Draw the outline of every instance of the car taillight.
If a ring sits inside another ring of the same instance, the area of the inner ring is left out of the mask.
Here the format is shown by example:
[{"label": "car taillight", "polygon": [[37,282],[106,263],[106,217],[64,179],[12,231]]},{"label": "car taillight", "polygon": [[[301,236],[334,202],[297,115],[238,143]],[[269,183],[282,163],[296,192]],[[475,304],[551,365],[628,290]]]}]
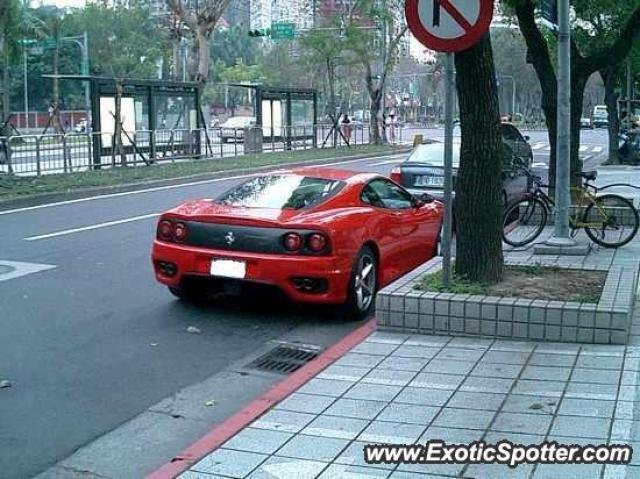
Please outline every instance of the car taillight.
[{"label": "car taillight", "polygon": [[396,183],[401,184],[402,177],[401,173],[401,169],[398,165],[398,167],[394,167],[391,171],[390,176],[391,180],[395,181]]},{"label": "car taillight", "polygon": [[302,237],[296,233],[289,233],[284,236],[284,247],[289,251],[298,251],[302,247],[303,243]]},{"label": "car taillight", "polygon": [[314,233],[309,236],[308,241],[308,248],[313,252],[320,252],[325,249],[327,244],[327,240],[325,236],[318,233]]},{"label": "car taillight", "polygon": [[183,242],[187,237],[187,228],[185,224],[183,223],[176,223],[173,228],[173,236],[175,240],[179,242]]},{"label": "car taillight", "polygon": [[172,239],[173,230],[173,226],[171,222],[166,220],[163,220],[158,223],[157,234],[159,239],[166,240],[168,241]]}]

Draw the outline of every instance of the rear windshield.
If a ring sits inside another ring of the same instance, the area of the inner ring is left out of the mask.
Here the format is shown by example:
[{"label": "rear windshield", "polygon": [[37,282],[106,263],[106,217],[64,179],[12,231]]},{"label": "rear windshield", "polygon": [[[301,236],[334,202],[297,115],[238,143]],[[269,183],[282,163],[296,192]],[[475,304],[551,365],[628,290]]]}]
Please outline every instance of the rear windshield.
[{"label": "rear windshield", "polygon": [[297,175],[268,175],[253,178],[222,195],[215,202],[220,204],[232,206],[280,209],[298,209],[307,208],[317,204],[334,194],[345,184],[340,181]]},{"label": "rear windshield", "polygon": [[[416,147],[409,157],[407,161],[411,162],[427,164],[437,166],[444,166],[444,143],[432,143],[430,144],[423,144]],[[453,148],[453,163],[454,167],[458,167],[460,151],[459,151],[460,145],[454,143]]]}]

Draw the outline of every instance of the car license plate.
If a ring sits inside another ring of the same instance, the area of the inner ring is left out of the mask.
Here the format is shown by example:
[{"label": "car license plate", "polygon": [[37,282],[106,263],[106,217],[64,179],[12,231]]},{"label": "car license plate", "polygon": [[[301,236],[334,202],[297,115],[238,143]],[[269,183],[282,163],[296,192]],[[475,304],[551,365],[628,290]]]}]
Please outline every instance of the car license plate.
[{"label": "car license plate", "polygon": [[246,278],[246,262],[233,260],[219,259],[214,259],[211,261],[210,274],[213,276],[241,279]]},{"label": "car license plate", "polygon": [[427,176],[423,175],[421,176],[416,176],[414,186],[419,187],[424,187],[433,186],[442,187],[444,184],[444,176]]}]

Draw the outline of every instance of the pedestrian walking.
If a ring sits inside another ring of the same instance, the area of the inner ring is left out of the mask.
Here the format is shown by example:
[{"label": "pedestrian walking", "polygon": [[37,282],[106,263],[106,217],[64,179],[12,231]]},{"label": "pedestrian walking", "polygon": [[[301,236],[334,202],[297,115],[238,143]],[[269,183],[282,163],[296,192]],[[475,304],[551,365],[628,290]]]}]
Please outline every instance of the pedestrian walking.
[{"label": "pedestrian walking", "polygon": [[343,115],[342,123],[341,124],[342,134],[348,146],[349,144],[350,146],[351,126],[351,121],[346,113],[345,115]]}]

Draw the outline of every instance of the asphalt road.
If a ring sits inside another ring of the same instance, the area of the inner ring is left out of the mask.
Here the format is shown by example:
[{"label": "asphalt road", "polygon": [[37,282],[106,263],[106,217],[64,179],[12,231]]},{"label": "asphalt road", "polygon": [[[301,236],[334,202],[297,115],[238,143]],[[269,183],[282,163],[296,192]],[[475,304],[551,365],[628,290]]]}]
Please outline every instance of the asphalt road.
[{"label": "asphalt road", "polygon": [[[155,225],[155,215],[188,199],[215,196],[240,181],[240,177],[140,193],[132,193],[0,214],[0,378],[12,381],[13,387],[0,390],[0,476],[9,479],[34,476],[183,387],[205,380],[262,347],[267,342],[302,329],[299,337],[303,342],[325,346],[359,325],[335,319],[333,309],[321,310],[268,299],[247,300],[238,299],[220,304],[189,306],[174,300],[154,279],[149,256]],[[387,173],[400,158],[383,157],[344,164],[346,168]],[[589,132],[585,143],[605,145],[598,132]],[[541,174],[548,154],[541,148],[535,152]],[[12,268],[29,274],[12,279],[8,273]],[[190,335],[184,329],[195,325],[203,333]],[[534,133],[531,142],[544,142],[544,134]],[[31,264],[7,266],[8,261]],[[51,267],[38,272],[38,264]]]}]

